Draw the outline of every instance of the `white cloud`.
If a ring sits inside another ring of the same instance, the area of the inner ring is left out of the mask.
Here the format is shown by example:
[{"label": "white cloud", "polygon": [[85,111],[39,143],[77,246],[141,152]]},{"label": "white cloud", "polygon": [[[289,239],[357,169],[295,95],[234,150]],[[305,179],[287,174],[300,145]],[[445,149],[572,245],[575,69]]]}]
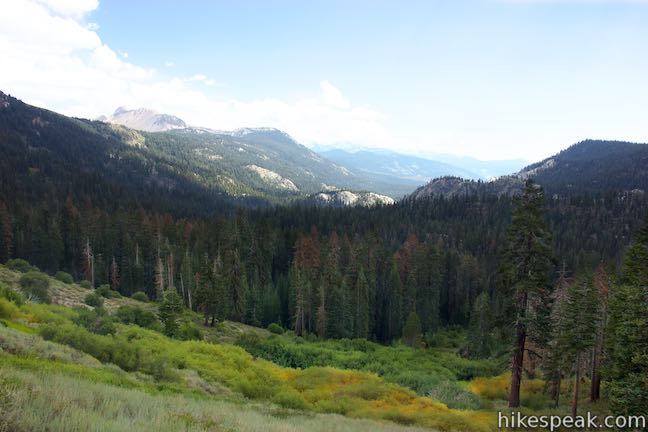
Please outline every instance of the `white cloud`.
[{"label": "white cloud", "polygon": [[[113,112],[117,106],[147,107],[179,116],[191,124],[221,129],[231,129],[247,126],[272,126],[286,131],[302,142],[329,144],[351,142],[357,145],[384,146],[388,144],[391,135],[384,125],[386,116],[369,108],[352,105],[334,85],[324,80],[310,95],[289,101],[273,98],[246,101],[231,100],[210,96],[194,87],[198,82],[213,87],[217,82],[204,74],[196,74],[187,78],[167,78],[152,68],[143,67],[128,61],[126,54],[112,49],[102,42],[94,27],[86,24],[83,19],[98,6],[97,0],[16,0],[4,6],[0,19],[0,51],[4,63],[0,70],[0,89],[33,104],[42,106],[70,115],[90,118]],[[171,60],[164,63],[167,69],[175,65]]]},{"label": "white cloud", "polygon": [[86,14],[94,10],[98,7],[99,1],[97,0],[36,0],[37,2],[46,7],[50,11],[55,14],[68,17],[81,18]]}]

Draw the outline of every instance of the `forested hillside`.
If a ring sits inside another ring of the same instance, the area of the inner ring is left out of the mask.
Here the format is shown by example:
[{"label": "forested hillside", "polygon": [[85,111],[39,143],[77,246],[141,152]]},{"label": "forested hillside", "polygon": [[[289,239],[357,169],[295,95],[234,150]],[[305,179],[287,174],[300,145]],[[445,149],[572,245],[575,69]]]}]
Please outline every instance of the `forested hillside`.
[{"label": "forested hillside", "polygon": [[[640,165],[643,146],[622,146],[619,161],[609,154],[610,144],[594,154],[596,163],[575,153],[583,143],[525,172],[547,182],[548,194],[531,182],[520,185],[521,198],[478,187],[456,193],[423,195],[387,206],[332,208],[302,204],[272,206],[259,195],[279,199],[281,194],[267,194],[254,177],[263,178],[264,172],[247,167],[245,160],[217,171],[212,164],[220,160],[214,149],[234,145],[229,141],[212,142],[216,136],[183,130],[151,135],[101,123],[66,118],[48,111],[30,107],[4,95],[0,101],[0,261],[17,270],[69,273],[69,282],[77,281],[103,295],[148,298],[158,301],[153,322],[167,323],[185,307],[208,330],[228,320],[255,326],[293,330],[296,344],[303,340],[356,339],[388,344],[399,342],[415,349],[434,346],[450,327],[461,342],[452,348],[467,357],[492,359],[502,371],[511,347],[516,351],[511,385],[520,385],[524,369],[530,378],[544,377],[553,387],[552,399],[561,395],[561,379],[579,378],[587,353],[603,353],[603,326],[596,316],[604,301],[591,288],[616,283],[623,256],[648,209],[645,193],[635,190],[647,182]],[[388,381],[419,390],[421,377],[401,377],[355,353],[354,364],[325,353],[336,345],[313,347],[308,360],[288,345],[241,338],[239,344],[253,354],[287,366],[333,366],[377,372]],[[618,366],[626,360],[622,350],[645,331],[643,327],[628,336],[617,323],[643,313],[627,307],[643,295],[635,286],[643,282],[644,249],[634,246],[634,267],[625,273],[630,289],[615,291],[609,310],[614,357]],[[240,131],[237,153],[281,154],[291,140],[278,132]],[[630,361],[640,377],[610,368],[613,407],[624,397],[622,382],[641,383],[644,364]],[[569,172],[566,164],[575,164],[582,179],[600,179],[590,190],[584,181],[560,188],[556,182]],[[195,326],[175,325],[155,328],[179,340],[195,334]],[[308,169],[296,159],[284,161],[295,174]],[[225,168],[232,177],[232,189],[220,188]],[[66,335],[53,331],[45,336],[63,344]],[[529,343],[542,355],[523,358]],[[550,319],[563,314],[573,320],[572,325]],[[517,262],[523,252],[528,254],[528,269]],[[528,314],[538,321],[538,327],[526,324]],[[447,391],[465,396],[454,383]],[[591,370],[600,374],[601,364],[590,363]],[[633,175],[623,177],[622,161]],[[513,408],[521,404],[519,397],[508,401]],[[87,305],[99,307],[97,294]],[[518,336],[514,346],[513,322]],[[572,348],[568,341],[583,341]]]},{"label": "forested hillside", "polygon": [[537,182],[551,195],[585,195],[605,193],[610,191],[629,192],[642,195],[648,191],[648,145],[617,141],[586,140],[573,145],[557,154],[544,160],[528,166],[516,173],[500,177],[488,182],[468,180],[457,177],[445,177],[431,180],[427,185],[418,188],[410,197],[414,199],[428,197],[432,195],[480,194],[514,195],[521,192],[525,180],[530,178]]}]

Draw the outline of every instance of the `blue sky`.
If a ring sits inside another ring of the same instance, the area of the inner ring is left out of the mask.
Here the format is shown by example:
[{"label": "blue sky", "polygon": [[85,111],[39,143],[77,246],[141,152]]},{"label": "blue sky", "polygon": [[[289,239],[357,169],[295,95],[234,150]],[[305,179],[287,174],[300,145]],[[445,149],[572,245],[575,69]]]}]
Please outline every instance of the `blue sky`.
[{"label": "blue sky", "polygon": [[[487,159],[520,157],[535,161],[584,138],[604,138],[648,142],[648,1],[546,0],[504,0],[397,2],[389,1],[176,1],[16,0],[0,18],[0,50],[10,70],[0,70],[0,89],[30,102],[73,115],[88,117],[110,113],[119,105],[143,106],[178,115],[192,124],[224,129],[246,126],[274,126],[285,130],[306,144],[387,148],[415,154],[456,153]],[[27,30],[15,23],[31,20]]]}]

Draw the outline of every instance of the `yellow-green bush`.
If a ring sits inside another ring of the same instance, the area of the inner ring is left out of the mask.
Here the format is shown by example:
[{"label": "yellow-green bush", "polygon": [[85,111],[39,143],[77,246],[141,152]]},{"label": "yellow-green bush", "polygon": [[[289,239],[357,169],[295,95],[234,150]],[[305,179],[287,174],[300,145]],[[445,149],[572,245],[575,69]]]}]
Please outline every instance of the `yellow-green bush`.
[{"label": "yellow-green bush", "polygon": [[4,298],[0,297],[0,318],[7,319],[11,320],[16,319],[22,316],[21,312],[15,304]]},{"label": "yellow-green bush", "polygon": [[[493,400],[507,400],[510,388],[511,372],[506,372],[498,376],[487,378],[481,377],[473,379],[469,385],[469,389],[476,394],[486,399]],[[523,378],[521,384],[520,390],[522,402],[533,395],[541,395],[544,389],[544,380],[536,379]],[[532,399],[537,400],[537,396]]]}]

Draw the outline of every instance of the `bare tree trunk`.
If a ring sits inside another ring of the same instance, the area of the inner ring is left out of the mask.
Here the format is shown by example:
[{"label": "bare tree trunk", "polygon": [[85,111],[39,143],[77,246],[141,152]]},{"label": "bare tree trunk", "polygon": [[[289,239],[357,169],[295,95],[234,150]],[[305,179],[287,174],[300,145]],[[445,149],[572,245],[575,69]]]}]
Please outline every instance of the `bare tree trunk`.
[{"label": "bare tree trunk", "polygon": [[181,270],[180,275],[180,280],[181,290],[183,301],[184,302],[186,306],[186,294],[183,279],[183,275]]},{"label": "bare tree trunk", "polygon": [[578,353],[576,357],[576,363],[575,367],[576,369],[575,374],[574,385],[574,389],[572,402],[571,413],[572,417],[576,417],[578,408],[578,400],[580,388],[580,368],[581,370],[580,361],[580,353]]},{"label": "bare tree trunk", "polygon": [[524,322],[524,318],[526,314],[527,304],[527,295],[525,292],[518,301],[519,309],[520,310],[516,325],[516,339],[511,367],[511,381],[508,406],[511,408],[515,408],[520,406],[520,389],[522,377],[524,355],[526,340],[526,330]]},{"label": "bare tree trunk", "polygon": [[509,407],[514,408],[520,406],[520,390],[524,357],[524,350],[526,339],[526,331],[521,323],[517,325],[516,334],[516,345],[511,368],[511,381],[509,397]]}]

